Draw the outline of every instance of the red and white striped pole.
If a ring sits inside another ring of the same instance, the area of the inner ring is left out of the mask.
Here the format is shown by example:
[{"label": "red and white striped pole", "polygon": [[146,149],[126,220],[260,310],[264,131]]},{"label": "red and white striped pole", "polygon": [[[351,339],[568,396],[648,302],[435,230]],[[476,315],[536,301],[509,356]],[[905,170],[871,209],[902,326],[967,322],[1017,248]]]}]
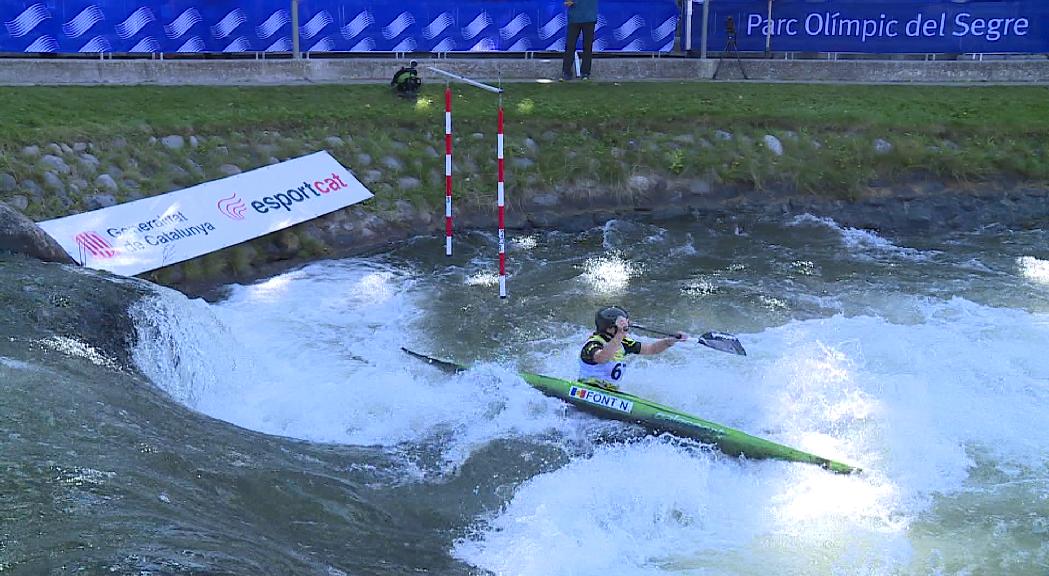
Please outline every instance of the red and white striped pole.
[{"label": "red and white striped pole", "polygon": [[452,99],[452,92],[449,85],[446,85],[445,98],[445,136],[446,158],[445,174],[446,178],[445,210],[446,224],[446,256],[452,256],[452,236],[453,232],[452,211]]},{"label": "red and white striped pole", "polygon": [[498,111],[497,148],[498,181],[497,185],[498,197],[498,236],[499,258],[499,295],[501,299],[507,297],[506,284],[505,224],[504,169],[504,112],[500,94],[500,101]]}]

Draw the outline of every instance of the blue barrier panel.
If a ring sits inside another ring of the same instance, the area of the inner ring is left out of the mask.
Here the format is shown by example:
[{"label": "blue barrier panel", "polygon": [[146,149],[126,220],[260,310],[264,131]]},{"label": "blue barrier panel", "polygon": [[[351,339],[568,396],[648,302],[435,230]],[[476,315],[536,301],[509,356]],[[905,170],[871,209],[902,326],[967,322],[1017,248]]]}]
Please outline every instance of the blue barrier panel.
[{"label": "blue barrier panel", "polygon": [[[304,51],[344,51],[351,52],[384,51],[406,52],[529,51],[563,51],[567,19],[562,0],[525,1],[517,0],[465,0],[457,2],[438,0],[426,2],[379,4],[372,1],[350,0],[305,0],[300,4],[302,27],[301,46]],[[678,13],[675,1],[602,0],[594,50],[613,51],[666,51],[672,49],[678,20]]]},{"label": "blue barrier panel", "polygon": [[108,0],[48,0],[48,2],[0,2],[0,52],[38,52],[87,53],[110,52],[132,53],[179,52],[237,52],[291,49],[290,17],[287,0],[171,0],[163,2]]},{"label": "blue barrier panel", "polygon": [[[0,0],[0,52],[227,52],[288,51],[292,50],[290,0]],[[563,0],[427,0],[408,3],[367,0],[303,0],[300,4],[300,47],[303,51],[322,52],[416,51],[427,52],[476,51],[562,51],[567,20]],[[595,46],[597,51],[667,51],[673,48],[678,17],[675,0],[601,0]]]},{"label": "blue barrier panel", "polygon": [[[1049,53],[1049,3],[1044,0],[949,2],[911,2],[829,1],[823,2],[774,0],[771,22],[771,46],[774,51],[838,52],[849,53]],[[764,51],[770,25],[767,1],[725,1],[715,0],[709,6],[709,50],[719,51],[727,47],[726,20],[730,15],[736,24],[738,50],[743,51]],[[693,16],[692,47],[699,49],[702,24],[701,5],[697,4]]]}]

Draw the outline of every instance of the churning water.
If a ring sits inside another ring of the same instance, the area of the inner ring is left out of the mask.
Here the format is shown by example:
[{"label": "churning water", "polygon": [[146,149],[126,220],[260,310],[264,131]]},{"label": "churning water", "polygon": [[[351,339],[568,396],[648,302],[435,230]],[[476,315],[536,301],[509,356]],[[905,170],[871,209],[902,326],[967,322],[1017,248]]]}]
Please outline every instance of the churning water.
[{"label": "churning water", "polygon": [[[829,218],[805,215],[778,221],[750,221],[722,229],[688,221],[656,225],[617,221],[582,234],[535,233],[510,242],[510,299],[497,299],[494,237],[478,233],[457,238],[455,257],[446,259],[441,241],[421,237],[375,257],[320,262],[247,286],[233,286],[213,305],[163,290],[133,306],[139,337],[133,364],[177,403],[216,419],[250,444],[258,433],[292,439],[280,446],[366,446],[388,462],[370,471],[351,465],[362,489],[395,490],[398,497],[364,498],[378,515],[438,517],[419,529],[437,534],[426,553],[447,559],[434,572],[519,575],[806,574],[1047,574],[1049,568],[1049,330],[1049,234],[993,228],[945,236],[888,236],[841,226]],[[684,411],[865,469],[864,474],[845,478],[809,465],[738,460],[680,438],[643,436],[630,426],[594,419],[532,389],[515,375],[516,368],[571,378],[597,308],[611,302],[626,307],[638,324],[692,333],[719,330],[737,334],[749,353],[741,358],[685,343],[660,356],[635,359],[625,389]],[[407,557],[420,551],[397,548],[404,534],[391,531],[345,532],[339,537],[373,539],[393,574],[419,570]],[[464,375],[448,376],[400,352],[401,346],[474,365]],[[329,573],[384,573],[380,563],[364,565],[330,545],[323,562]],[[272,554],[304,554],[310,543],[282,532]],[[0,357],[0,374],[29,370],[22,359]],[[237,572],[243,564],[219,558],[205,562]],[[294,491],[300,477],[273,480]],[[339,500],[328,500],[327,513],[338,514]],[[195,505],[207,515],[209,495]]]}]

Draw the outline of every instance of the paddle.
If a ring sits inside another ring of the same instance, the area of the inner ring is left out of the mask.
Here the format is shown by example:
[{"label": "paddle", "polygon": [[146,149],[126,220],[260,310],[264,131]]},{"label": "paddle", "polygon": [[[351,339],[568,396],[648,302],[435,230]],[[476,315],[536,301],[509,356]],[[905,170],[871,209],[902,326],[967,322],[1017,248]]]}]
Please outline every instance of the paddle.
[{"label": "paddle", "polygon": [[[698,343],[713,349],[728,353],[744,356],[746,356],[746,352],[742,345],[736,337],[730,334],[719,332],[707,332],[696,338]],[[676,337],[676,334],[640,326],[632,323],[629,328],[658,335],[670,337]]]},{"label": "paddle", "polygon": [[415,352],[404,347],[401,347],[401,350],[414,357],[422,360],[445,372],[452,374],[455,374],[466,371],[466,367],[453,363],[441,360]]}]

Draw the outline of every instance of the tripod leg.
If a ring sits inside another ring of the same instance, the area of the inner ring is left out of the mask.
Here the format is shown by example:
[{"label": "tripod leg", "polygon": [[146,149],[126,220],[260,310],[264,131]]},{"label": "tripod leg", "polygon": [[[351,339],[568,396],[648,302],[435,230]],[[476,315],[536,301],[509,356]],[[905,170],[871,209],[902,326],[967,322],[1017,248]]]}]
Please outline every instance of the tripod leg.
[{"label": "tripod leg", "polygon": [[748,78],[743,67],[742,61],[737,48],[735,41],[731,41],[732,49],[734,53],[742,75],[744,80],[748,80]]},{"label": "tripod leg", "polygon": [[732,44],[732,40],[729,40],[724,49],[719,57],[712,79],[716,80],[719,71],[724,58],[725,53],[728,52],[729,48]]}]

